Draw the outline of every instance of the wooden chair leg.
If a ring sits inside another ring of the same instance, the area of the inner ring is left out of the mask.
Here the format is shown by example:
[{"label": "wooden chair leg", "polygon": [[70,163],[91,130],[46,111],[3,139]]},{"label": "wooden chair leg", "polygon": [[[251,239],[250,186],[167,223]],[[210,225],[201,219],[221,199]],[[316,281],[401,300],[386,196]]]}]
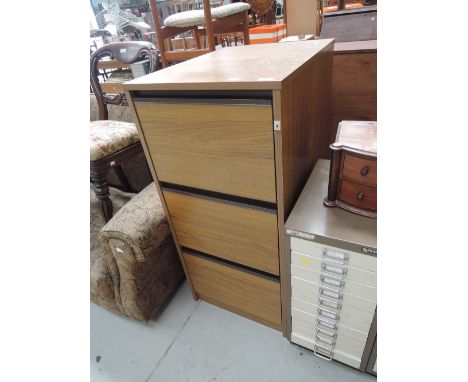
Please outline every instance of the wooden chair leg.
[{"label": "wooden chair leg", "polygon": [[244,11],[244,15],[243,34],[243,43],[244,45],[248,45],[250,44],[249,31],[249,20],[248,11]]},{"label": "wooden chair leg", "polygon": [[107,223],[112,217],[113,215],[113,206],[112,202],[109,197],[110,195],[106,177],[108,170],[107,170],[91,173],[91,178],[93,182],[95,194],[99,201],[99,206],[101,213]]}]

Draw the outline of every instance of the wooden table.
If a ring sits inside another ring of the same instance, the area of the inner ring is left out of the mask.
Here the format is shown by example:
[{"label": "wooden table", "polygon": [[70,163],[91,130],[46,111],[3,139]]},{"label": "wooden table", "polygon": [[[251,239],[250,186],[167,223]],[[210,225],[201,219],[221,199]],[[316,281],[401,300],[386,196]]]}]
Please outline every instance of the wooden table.
[{"label": "wooden table", "polygon": [[290,266],[284,262],[284,224],[316,161],[328,154],[328,141],[325,132],[329,123],[333,40],[314,40],[285,44],[262,44],[225,48],[124,83],[129,104],[134,110],[140,135],[151,170],[173,234],[180,257],[194,296],[279,330],[287,335],[286,315],[281,314],[289,282],[283,268]]}]

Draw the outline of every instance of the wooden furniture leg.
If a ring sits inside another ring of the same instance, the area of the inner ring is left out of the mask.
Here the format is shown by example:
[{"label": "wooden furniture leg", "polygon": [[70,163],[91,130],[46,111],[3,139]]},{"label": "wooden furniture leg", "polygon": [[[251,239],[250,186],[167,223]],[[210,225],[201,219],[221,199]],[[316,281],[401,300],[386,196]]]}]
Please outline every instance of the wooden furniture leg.
[{"label": "wooden furniture leg", "polygon": [[102,214],[106,222],[112,218],[113,214],[113,206],[112,202],[109,197],[110,195],[109,188],[107,182],[106,176],[109,169],[107,167],[105,170],[101,170],[91,173],[91,178],[93,182],[95,194],[99,201],[100,206],[99,207]]},{"label": "wooden furniture leg", "polygon": [[245,10],[244,15],[243,31],[244,39],[244,45],[248,45],[250,44],[249,31],[249,18],[247,10],[246,12]]}]

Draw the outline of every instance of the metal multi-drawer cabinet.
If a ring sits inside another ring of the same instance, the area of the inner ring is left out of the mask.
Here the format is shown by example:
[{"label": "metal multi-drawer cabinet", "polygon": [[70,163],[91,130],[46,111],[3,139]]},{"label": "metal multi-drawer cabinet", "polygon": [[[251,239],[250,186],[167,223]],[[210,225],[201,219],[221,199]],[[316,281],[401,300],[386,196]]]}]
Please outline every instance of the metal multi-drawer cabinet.
[{"label": "metal multi-drawer cabinet", "polygon": [[376,220],[356,215],[343,210],[326,208],[322,203],[327,190],[329,161],[320,160],[316,166],[297,202],[286,224],[286,241],[290,264],[291,287],[290,292],[290,338],[292,342],[313,350],[316,355],[329,360],[333,359],[362,370],[366,369],[372,346],[375,340],[377,296]]},{"label": "metal multi-drawer cabinet", "polygon": [[[315,40],[302,43],[300,51],[292,45],[264,44],[256,46],[242,46],[219,50],[138,78],[125,84],[129,104],[133,109],[142,144],[173,235],[178,252],[194,297],[200,298],[279,330],[287,335],[286,316],[282,315],[286,289],[289,283],[288,270],[284,273],[284,222],[300,192],[305,180],[318,159],[328,152],[328,135],[324,133],[330,119],[331,72],[334,40]],[[307,102],[293,102],[297,98]]]}]

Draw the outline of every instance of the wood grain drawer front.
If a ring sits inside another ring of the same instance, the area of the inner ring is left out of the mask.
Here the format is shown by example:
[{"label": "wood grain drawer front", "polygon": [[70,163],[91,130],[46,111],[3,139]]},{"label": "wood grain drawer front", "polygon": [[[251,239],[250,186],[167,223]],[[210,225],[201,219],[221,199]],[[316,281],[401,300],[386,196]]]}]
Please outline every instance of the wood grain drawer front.
[{"label": "wood grain drawer front", "polygon": [[[339,312],[340,318],[340,322],[349,327],[362,332],[368,333],[370,329],[371,325],[371,320],[370,320],[359,311],[352,307],[346,304]],[[318,307],[317,302],[309,303],[302,300],[295,298],[291,298],[291,307],[313,315],[316,315]],[[361,319],[365,317],[365,320]]]},{"label": "wood grain drawer front", "polygon": [[[326,261],[320,258],[313,256],[306,255],[295,251],[291,251],[291,264],[304,268],[308,270],[312,270],[318,272],[322,272],[322,266],[325,266],[325,271],[328,266],[333,266],[333,263],[330,261]],[[376,272],[372,272],[357,268],[356,268],[347,265],[346,270],[347,274],[346,276],[346,280],[350,280],[359,283],[370,286],[375,288],[377,285],[377,276]]]},{"label": "wood grain drawer front", "polygon": [[359,184],[365,185],[376,188],[377,186],[377,161],[368,159],[361,158],[346,154],[344,158],[343,170],[342,175],[350,180]]},{"label": "wood grain drawer front", "polygon": [[[335,347],[333,354],[333,359],[353,367],[359,369],[361,361],[361,357],[354,357],[344,351],[339,347]],[[294,323],[293,326],[291,336],[291,340],[292,342],[312,350],[314,350],[315,343],[314,338],[302,334],[301,328],[299,328],[299,334],[297,331],[298,329],[294,327]]]},{"label": "wood grain drawer front", "polygon": [[[348,258],[347,262],[348,266],[374,272],[377,270],[377,257],[350,251],[335,247],[326,245],[308,240],[300,239],[295,237],[291,237],[291,249],[294,251],[328,261],[333,261],[335,257],[338,257],[345,254]],[[325,257],[323,253],[325,250]]]},{"label": "wood grain drawer front", "polygon": [[272,105],[238,105],[173,103],[137,103],[135,105],[139,120],[159,181],[182,185],[269,202],[276,203],[275,169],[272,112]]},{"label": "wood grain drawer front", "polygon": [[343,179],[341,185],[338,198],[350,204],[365,210],[376,211],[377,209],[377,189],[351,182]]},{"label": "wood grain drawer front", "polygon": [[239,204],[234,204],[221,200],[171,191],[164,189],[163,193],[179,243],[183,246],[267,272],[279,276],[277,216],[276,213],[258,209],[244,207]]},{"label": "wood grain drawer front", "polygon": [[186,253],[182,253],[195,290],[200,298],[279,330],[281,326],[281,316],[280,283],[276,281],[241,270],[204,258]]},{"label": "wood grain drawer front", "polygon": [[[377,295],[376,288],[372,287],[346,279],[342,282],[344,282],[343,292],[351,294],[374,301],[376,301]],[[323,280],[322,282],[326,284],[329,278],[333,283],[334,278],[327,276],[313,270],[306,269],[292,264],[291,269],[291,275],[302,279],[308,281],[317,283],[321,283],[321,275]]]}]

